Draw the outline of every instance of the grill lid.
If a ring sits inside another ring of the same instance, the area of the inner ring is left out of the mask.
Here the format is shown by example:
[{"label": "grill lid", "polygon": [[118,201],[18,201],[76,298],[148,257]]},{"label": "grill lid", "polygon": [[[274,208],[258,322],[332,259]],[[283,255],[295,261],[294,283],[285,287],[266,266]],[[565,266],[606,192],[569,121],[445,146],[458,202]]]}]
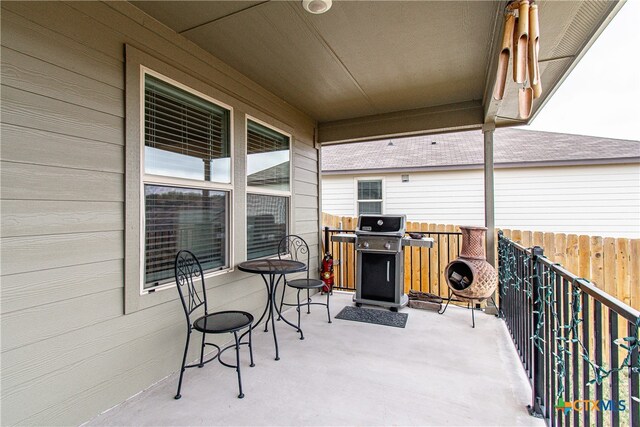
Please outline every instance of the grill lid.
[{"label": "grill lid", "polygon": [[392,234],[402,236],[405,234],[406,219],[405,215],[363,215],[365,214],[359,216],[356,234],[373,234],[377,233]]}]

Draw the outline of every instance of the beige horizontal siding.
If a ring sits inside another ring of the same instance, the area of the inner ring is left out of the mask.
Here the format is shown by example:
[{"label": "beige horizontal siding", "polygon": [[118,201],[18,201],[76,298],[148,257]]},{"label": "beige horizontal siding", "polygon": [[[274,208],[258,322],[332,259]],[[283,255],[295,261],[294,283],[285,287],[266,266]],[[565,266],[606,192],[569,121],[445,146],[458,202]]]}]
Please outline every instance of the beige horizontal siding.
[{"label": "beige horizontal siding", "polygon": [[29,128],[7,124],[3,124],[1,132],[2,142],[2,150],[0,154],[0,159],[20,163],[26,163],[47,166],[55,166],[73,169],[79,169],[106,172],[124,173],[124,152],[121,144],[114,144]]},{"label": "beige horizontal siding", "polygon": [[[166,302],[125,316],[123,310],[125,128],[124,111],[124,45],[128,43],[196,79],[207,92],[234,107],[237,186],[234,192],[235,262],[241,262],[244,249],[244,157],[244,132],[236,131],[244,125],[245,112],[293,135],[292,228],[310,243],[313,272],[318,266],[318,179],[317,150],[313,147],[314,121],[210,55],[146,16],[129,3],[2,2],[2,114],[1,134],[2,214],[1,230],[2,304],[2,425],[22,424],[59,425],[80,424],[178,369],[184,342],[184,316],[174,288],[161,291],[170,296]],[[265,302],[265,286],[259,277],[236,271],[207,280],[212,309],[244,309],[260,315]]]}]

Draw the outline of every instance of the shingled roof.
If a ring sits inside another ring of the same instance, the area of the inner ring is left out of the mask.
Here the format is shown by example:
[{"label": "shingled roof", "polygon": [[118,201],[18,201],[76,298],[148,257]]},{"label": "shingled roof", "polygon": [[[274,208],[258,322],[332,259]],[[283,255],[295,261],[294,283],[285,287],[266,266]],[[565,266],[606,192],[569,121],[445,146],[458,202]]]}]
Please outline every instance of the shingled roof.
[{"label": "shingled roof", "polygon": [[[402,171],[440,169],[471,169],[483,167],[483,133],[476,131],[431,135],[326,146],[322,147],[322,172],[327,174],[369,171],[392,170]],[[505,128],[494,131],[494,162],[496,167],[517,167],[555,164],[560,165],[640,162],[640,141],[624,140],[587,136],[535,131],[513,128]]]}]

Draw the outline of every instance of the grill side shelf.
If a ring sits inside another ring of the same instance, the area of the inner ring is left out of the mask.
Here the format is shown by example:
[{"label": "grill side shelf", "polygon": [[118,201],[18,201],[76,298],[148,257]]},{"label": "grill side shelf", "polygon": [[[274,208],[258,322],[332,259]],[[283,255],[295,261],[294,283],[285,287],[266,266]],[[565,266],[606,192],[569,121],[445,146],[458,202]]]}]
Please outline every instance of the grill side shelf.
[{"label": "grill side shelf", "polygon": [[340,234],[336,234],[331,237],[332,242],[349,243],[355,243],[356,238],[356,234],[347,233],[344,233]]},{"label": "grill side shelf", "polygon": [[434,244],[434,239],[432,238],[428,238],[416,239],[408,238],[404,237],[406,238],[402,238],[402,246],[421,247],[431,248]]}]

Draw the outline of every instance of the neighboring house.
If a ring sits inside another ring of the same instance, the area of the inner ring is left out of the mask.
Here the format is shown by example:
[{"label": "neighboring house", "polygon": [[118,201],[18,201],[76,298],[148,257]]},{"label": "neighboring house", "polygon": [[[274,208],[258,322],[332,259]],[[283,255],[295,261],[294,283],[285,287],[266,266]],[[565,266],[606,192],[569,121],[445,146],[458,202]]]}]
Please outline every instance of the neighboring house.
[{"label": "neighboring house", "polygon": [[[508,128],[495,130],[494,141],[496,226],[504,228],[597,235],[615,237],[640,237],[640,142]],[[330,214],[349,216],[372,212],[407,214],[408,220],[434,223],[484,225],[483,178],[483,136],[479,131],[465,132],[373,141],[354,144],[325,146],[322,150],[322,210]]]}]

